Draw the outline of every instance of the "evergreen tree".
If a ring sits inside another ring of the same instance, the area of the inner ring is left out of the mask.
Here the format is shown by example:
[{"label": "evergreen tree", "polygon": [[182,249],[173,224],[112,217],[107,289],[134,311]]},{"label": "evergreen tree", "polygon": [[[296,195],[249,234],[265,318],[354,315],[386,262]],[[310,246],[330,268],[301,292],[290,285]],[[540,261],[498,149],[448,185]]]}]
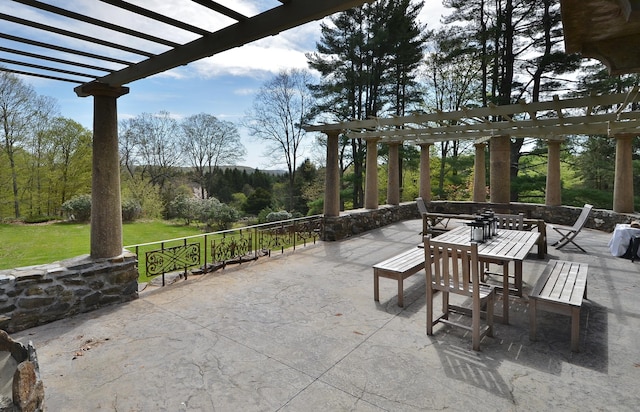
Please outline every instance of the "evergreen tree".
[{"label": "evergreen tree", "polygon": [[[425,39],[423,28],[417,24],[416,17],[423,5],[423,1],[397,0],[383,0],[343,12],[331,18],[330,23],[321,24],[321,40],[316,44],[317,52],[307,55],[309,66],[321,73],[323,81],[311,89],[318,101],[315,112],[318,116],[331,121],[341,121],[379,116],[386,114],[403,114],[419,99],[415,81]],[[366,143],[361,139],[342,140],[341,145],[350,145],[350,152],[341,149],[340,165],[344,183],[344,172],[348,167],[352,170],[352,202],[354,208],[362,206],[364,199],[363,180]]]}]

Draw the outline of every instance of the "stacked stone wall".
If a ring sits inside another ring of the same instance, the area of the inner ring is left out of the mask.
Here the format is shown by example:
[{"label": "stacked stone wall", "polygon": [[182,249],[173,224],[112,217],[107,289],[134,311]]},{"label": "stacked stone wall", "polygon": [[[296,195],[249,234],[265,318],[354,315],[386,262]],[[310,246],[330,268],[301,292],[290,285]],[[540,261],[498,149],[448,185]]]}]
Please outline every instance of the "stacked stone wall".
[{"label": "stacked stone wall", "polygon": [[[499,213],[507,213],[514,214],[523,213],[525,218],[537,219],[541,219],[548,223],[560,225],[571,226],[576,222],[582,210],[582,207],[563,206],[547,206],[539,204],[519,203],[501,204],[469,202],[432,201],[428,205],[430,212],[440,213],[463,214],[473,214],[485,208],[489,208]],[[629,223],[634,220],[640,220],[639,214],[629,214],[617,213],[610,210],[593,208],[586,223],[585,227],[612,233],[617,223]]]},{"label": "stacked stone wall", "polygon": [[[375,210],[365,209],[360,209],[343,212],[339,217],[324,217],[324,225],[323,240],[328,241],[339,240],[403,220],[421,218],[415,202],[407,202],[396,206],[385,205]],[[432,201],[427,204],[429,211],[435,213],[460,214],[475,214],[488,207],[498,213],[524,214],[525,218],[541,219],[548,223],[561,225],[572,226],[578,218],[583,208],[578,207],[564,206],[550,207],[539,204],[518,203],[502,204],[471,202]],[[634,220],[640,220],[640,216],[636,214],[620,214],[609,210],[593,209],[586,223],[586,227],[612,233],[617,223],[628,223]]]},{"label": "stacked stone wall", "polygon": [[92,259],[87,255],[49,264],[4,270],[0,270],[0,328],[11,333],[68,317],[79,313],[91,311],[108,305],[129,301],[138,297],[138,283],[137,256],[125,250],[122,255],[107,259]]}]

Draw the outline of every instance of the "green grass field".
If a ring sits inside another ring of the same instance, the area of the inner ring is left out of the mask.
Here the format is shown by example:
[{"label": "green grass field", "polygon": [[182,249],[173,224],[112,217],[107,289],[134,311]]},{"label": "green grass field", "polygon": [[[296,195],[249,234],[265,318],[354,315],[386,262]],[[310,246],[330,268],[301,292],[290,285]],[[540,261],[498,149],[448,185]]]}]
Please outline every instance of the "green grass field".
[{"label": "green grass field", "polygon": [[[49,263],[90,253],[90,224],[54,223],[44,225],[0,224],[0,270],[5,269]],[[201,230],[193,226],[185,226],[163,221],[151,221],[123,224],[123,242],[125,246],[201,234]]]}]

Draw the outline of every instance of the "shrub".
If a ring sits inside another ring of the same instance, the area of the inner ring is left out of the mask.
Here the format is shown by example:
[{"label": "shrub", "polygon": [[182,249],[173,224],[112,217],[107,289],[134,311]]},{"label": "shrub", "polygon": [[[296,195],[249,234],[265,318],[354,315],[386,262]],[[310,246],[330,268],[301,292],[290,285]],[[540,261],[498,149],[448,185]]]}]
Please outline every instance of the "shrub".
[{"label": "shrub", "polygon": [[169,204],[168,213],[169,218],[177,218],[184,219],[187,225],[201,216],[202,200],[182,194],[178,194]]},{"label": "shrub", "polygon": [[29,216],[23,219],[24,223],[30,224],[43,223],[51,221],[54,221],[59,219],[59,217],[53,216],[35,215],[37,216]]},{"label": "shrub", "polygon": [[140,204],[137,200],[131,199],[127,199],[122,202],[122,218],[123,222],[133,222],[141,216],[142,212],[142,208]]},{"label": "shrub", "polygon": [[282,210],[283,211],[276,211],[269,213],[266,217],[266,221],[268,222],[272,222],[285,220],[290,219],[292,218],[292,214],[286,211]]},{"label": "shrub", "polygon": [[75,197],[63,203],[62,208],[63,212],[66,214],[68,219],[73,221],[84,222],[89,222],[91,215],[91,195],[85,194]]},{"label": "shrub", "polygon": [[229,228],[231,224],[240,218],[240,213],[237,209],[222,203],[217,198],[200,199],[199,217],[200,221],[204,223],[209,227],[220,230],[224,230]]}]

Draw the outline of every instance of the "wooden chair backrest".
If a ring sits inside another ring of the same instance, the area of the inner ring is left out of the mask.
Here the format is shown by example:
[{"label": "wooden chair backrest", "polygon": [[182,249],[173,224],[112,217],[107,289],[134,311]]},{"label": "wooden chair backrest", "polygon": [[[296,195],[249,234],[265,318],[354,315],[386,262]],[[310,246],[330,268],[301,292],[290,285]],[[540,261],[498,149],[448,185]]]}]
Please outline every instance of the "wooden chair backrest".
[{"label": "wooden chair backrest", "polygon": [[496,219],[497,229],[524,230],[524,217],[523,213],[516,214],[494,214],[494,218]]},{"label": "wooden chair backrest", "polygon": [[428,288],[430,284],[433,289],[471,297],[479,299],[479,289],[480,275],[479,267],[477,245],[475,242],[468,246],[436,241],[428,236],[424,238],[426,279]]},{"label": "wooden chair backrest", "polygon": [[416,203],[419,211],[421,215],[428,213],[428,210],[424,201],[422,197],[418,197],[417,199],[416,197]]},{"label": "wooden chair backrest", "polygon": [[580,231],[585,224],[591,211],[593,207],[591,204],[585,204],[578,219],[577,219],[572,228],[574,232],[576,232]]}]

